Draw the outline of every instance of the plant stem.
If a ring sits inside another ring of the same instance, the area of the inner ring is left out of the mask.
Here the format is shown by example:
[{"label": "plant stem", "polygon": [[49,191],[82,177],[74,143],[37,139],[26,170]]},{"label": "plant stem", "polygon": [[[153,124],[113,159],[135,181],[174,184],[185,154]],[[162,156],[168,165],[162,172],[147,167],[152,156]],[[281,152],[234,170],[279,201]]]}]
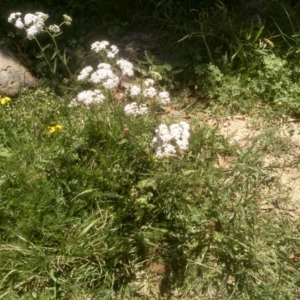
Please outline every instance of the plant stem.
[{"label": "plant stem", "polygon": [[67,63],[61,55],[57,44],[54,36],[47,30],[46,31],[50,36],[53,42],[58,56],[61,61],[64,65],[68,72],[71,78],[73,77],[73,75],[69,68],[68,69]]},{"label": "plant stem", "polygon": [[45,53],[38,40],[35,36],[34,39],[37,43],[41,51],[43,56],[49,67],[52,74],[55,76],[55,74],[54,70],[51,65],[46,55],[45,54]]}]

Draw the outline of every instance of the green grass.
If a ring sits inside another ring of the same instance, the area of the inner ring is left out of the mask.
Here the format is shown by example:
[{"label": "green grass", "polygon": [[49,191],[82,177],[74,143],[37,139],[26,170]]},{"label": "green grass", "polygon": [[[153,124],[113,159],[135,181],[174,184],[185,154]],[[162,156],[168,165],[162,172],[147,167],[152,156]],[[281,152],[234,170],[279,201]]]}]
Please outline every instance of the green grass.
[{"label": "green grass", "polygon": [[[166,24],[180,36],[194,32],[199,41],[177,43],[166,38],[165,49],[173,49],[178,59],[177,64],[156,59],[148,53],[142,63],[147,70],[160,73],[164,78],[156,84],[175,88],[172,107],[162,107],[152,101],[147,102],[149,115],[134,117],[124,114],[124,105],[132,100],[127,96],[123,102],[117,100],[113,92],[104,91],[105,99],[103,103],[90,106],[68,106],[78,91],[92,87],[90,83],[78,83],[74,78],[63,82],[57,73],[58,82],[52,81],[45,69],[35,70],[44,80],[38,89],[25,91],[18,97],[0,106],[0,275],[0,299],[229,299],[299,299],[300,283],[299,260],[299,220],[276,210],[262,210],[261,205],[272,204],[273,190],[277,191],[279,183],[271,178],[270,167],[264,167],[264,154],[280,155],[289,151],[288,140],[276,135],[276,119],[286,119],[289,113],[299,113],[297,70],[285,55],[286,47],[276,51],[259,42],[264,36],[260,27],[239,23],[236,11],[226,15],[223,8],[212,13],[211,8],[199,12],[201,20],[190,20],[185,6],[179,9],[187,14],[178,14],[171,0],[167,6],[158,7],[153,17],[160,21],[160,34],[166,35]],[[232,144],[221,135],[217,127],[210,126],[199,117],[198,110],[210,115],[237,112],[251,112],[269,123],[266,130],[252,140],[251,147],[242,148]],[[177,123],[184,120],[190,124],[191,131],[188,150],[160,159],[156,157],[153,142],[157,125]],[[147,9],[153,9],[150,4],[134,14],[138,20],[148,13],[148,20],[153,20]],[[254,39],[245,41],[243,35],[249,30]],[[99,63],[94,56],[85,56],[91,64]],[[220,156],[229,163],[225,166],[220,163]],[[186,6],[190,9],[195,4],[191,0]],[[196,99],[191,105],[182,100]],[[284,28],[277,19],[277,28]],[[140,102],[147,101],[141,96]]]},{"label": "green grass", "polygon": [[[29,91],[10,103],[1,107],[1,210],[1,249],[0,266],[3,276],[1,280],[1,298],[6,299],[87,299],[132,299],[139,296],[136,276],[140,272],[150,272],[148,266],[153,262],[165,265],[165,272],[161,277],[161,296],[172,296],[176,290],[184,299],[192,297],[207,299],[208,291],[215,290],[221,299],[272,299],[276,293],[279,299],[296,299],[299,292],[299,272],[295,263],[287,257],[299,250],[299,242],[296,238],[298,222],[294,223],[287,217],[276,218],[262,212],[258,206],[264,201],[263,191],[269,186],[268,173],[262,166],[261,153],[239,149],[229,145],[220,134],[195,118],[191,119],[192,132],[189,149],[185,154],[160,160],[155,158],[151,142],[156,124],[151,117],[132,119],[121,114],[115,115],[105,106],[90,109],[83,107],[68,107],[69,98],[60,98],[43,88],[33,92]],[[235,158],[228,168],[220,168],[217,164],[217,154]],[[48,126],[57,124],[63,126],[61,131],[49,133]],[[122,137],[125,125],[129,129],[126,138]],[[159,290],[156,286],[153,291],[158,295]],[[151,299],[150,293],[145,299]]]}]

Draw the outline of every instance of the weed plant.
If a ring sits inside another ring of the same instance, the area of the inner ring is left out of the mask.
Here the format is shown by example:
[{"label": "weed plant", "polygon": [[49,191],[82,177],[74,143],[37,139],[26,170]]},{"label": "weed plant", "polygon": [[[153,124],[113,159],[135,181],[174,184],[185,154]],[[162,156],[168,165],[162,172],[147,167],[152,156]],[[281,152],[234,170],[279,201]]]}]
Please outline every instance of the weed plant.
[{"label": "weed plant", "polygon": [[[33,91],[28,90],[17,99],[1,98],[0,113],[0,241],[0,299],[153,299],[161,298],[202,299],[297,299],[299,292],[299,221],[294,221],[282,214],[278,216],[273,212],[264,212],[260,206],[267,201],[266,192],[272,188],[267,170],[263,166],[261,154],[254,146],[251,152],[230,144],[219,134],[217,128],[208,127],[196,117],[185,120],[170,117],[176,101],[168,98],[165,90],[151,78],[138,78],[135,88],[120,92],[119,83],[108,64],[121,69],[122,73],[130,72],[131,66],[118,59],[116,49],[103,41],[92,44],[91,66],[78,71],[78,80],[69,85],[66,81],[63,95],[59,96],[45,86]],[[229,82],[217,66],[210,64],[207,69],[214,79],[207,83],[208,91],[219,96]],[[279,70],[268,75],[262,74],[260,88],[274,96],[277,88],[267,83],[281,72],[285,72],[285,64],[273,59]],[[155,264],[163,269],[155,278],[156,286],[141,281],[140,274],[148,274],[150,279]],[[231,157],[231,163],[226,167],[218,162],[218,157]],[[250,91],[245,88],[236,97]]]}]

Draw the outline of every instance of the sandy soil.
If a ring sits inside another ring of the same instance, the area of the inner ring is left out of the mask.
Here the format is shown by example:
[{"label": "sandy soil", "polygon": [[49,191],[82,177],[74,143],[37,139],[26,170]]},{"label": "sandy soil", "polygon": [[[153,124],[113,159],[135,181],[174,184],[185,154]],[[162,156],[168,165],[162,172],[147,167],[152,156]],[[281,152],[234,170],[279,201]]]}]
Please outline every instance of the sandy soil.
[{"label": "sandy soil", "polygon": [[[296,122],[296,120],[290,119],[288,124],[280,126],[278,125],[275,131],[273,125],[269,125],[262,120],[248,116],[235,115],[221,120],[218,120],[218,127],[222,135],[228,139],[233,143],[237,143],[242,148],[247,148],[258,142],[259,140],[264,138],[262,134],[273,128],[274,136],[274,145],[272,145],[272,138],[269,145],[265,145],[263,146],[270,149],[263,157],[264,167],[270,167],[272,175],[276,177],[281,186],[281,188],[274,192],[274,199],[284,194],[288,196],[288,203],[285,204],[291,212],[296,211],[300,214],[300,136],[300,123]],[[278,137],[281,143],[285,143],[285,150],[277,151],[276,141]],[[208,124],[214,125],[217,121],[212,119],[207,119]]]}]

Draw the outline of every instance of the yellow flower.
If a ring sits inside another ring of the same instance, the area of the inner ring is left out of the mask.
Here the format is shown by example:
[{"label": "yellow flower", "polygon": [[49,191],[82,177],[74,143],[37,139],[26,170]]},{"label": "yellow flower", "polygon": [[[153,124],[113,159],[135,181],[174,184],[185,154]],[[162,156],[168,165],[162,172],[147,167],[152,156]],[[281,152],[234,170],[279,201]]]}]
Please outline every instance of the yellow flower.
[{"label": "yellow flower", "polygon": [[53,126],[48,126],[48,129],[50,133],[58,132],[58,131],[62,130],[62,126],[60,125],[55,125]]},{"label": "yellow flower", "polygon": [[3,97],[3,99],[2,97],[0,101],[2,105],[4,105],[8,103],[8,102],[12,100],[8,97]]}]

